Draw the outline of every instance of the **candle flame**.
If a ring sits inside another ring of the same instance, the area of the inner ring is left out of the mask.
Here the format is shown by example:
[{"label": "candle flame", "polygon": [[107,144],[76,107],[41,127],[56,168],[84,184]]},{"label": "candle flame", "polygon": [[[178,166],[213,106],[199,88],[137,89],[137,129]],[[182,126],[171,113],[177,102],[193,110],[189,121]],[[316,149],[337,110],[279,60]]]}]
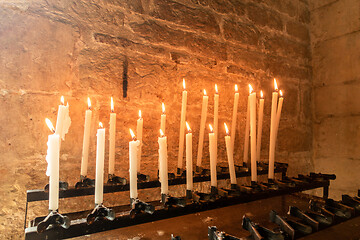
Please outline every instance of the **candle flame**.
[{"label": "candle flame", "polygon": [[249,86],[249,93],[250,95],[253,91],[253,89],[250,83]]},{"label": "candle flame", "polygon": [[282,89],[281,91],[280,89],[279,94],[282,98],[283,94]]},{"label": "candle flame", "polygon": [[111,97],[111,112],[114,112],[114,106],[113,97]]},{"label": "candle flame", "polygon": [[210,132],[212,133],[213,132],[213,128],[211,124],[209,124]]},{"label": "candle flame", "polygon": [[263,91],[261,89],[260,94],[261,98],[263,98]]},{"label": "candle flame", "polygon": [[229,130],[226,123],[224,121],[225,130],[227,135],[229,135]]},{"label": "candle flame", "polygon": [[129,128],[130,133],[133,140],[135,141],[136,139],[134,132],[133,133],[132,129]]},{"label": "candle flame", "polygon": [[274,77],[274,87],[275,91],[278,91],[278,87],[276,79]]},{"label": "candle flame", "polygon": [[207,94],[207,93],[205,89],[203,91],[205,97]]},{"label": "candle flame", "polygon": [[91,102],[89,96],[87,99],[88,104],[88,108],[91,109]]},{"label": "candle flame", "polygon": [[162,113],[165,114],[165,105],[166,104],[162,103]]},{"label": "candle flame", "polygon": [[191,129],[187,121],[186,124],[186,125],[188,132],[191,132]]},{"label": "candle flame", "polygon": [[62,105],[64,105],[64,95],[63,97],[62,95],[60,100]]},{"label": "candle flame", "polygon": [[235,86],[235,92],[238,92],[238,87],[236,83]]},{"label": "candle flame", "polygon": [[47,118],[45,118],[45,121],[49,129],[54,133],[55,133],[55,129],[51,121]]},{"label": "candle flame", "polygon": [[160,129],[160,136],[163,137],[164,135],[163,131]]},{"label": "candle flame", "polygon": [[218,87],[216,83],[215,85],[215,91],[217,95],[218,93]]},{"label": "candle flame", "polygon": [[138,116],[139,114],[139,119],[143,118],[142,117],[141,110],[139,110]]},{"label": "candle flame", "polygon": [[184,77],[183,80],[183,89],[186,90],[186,85]]},{"label": "candle flame", "polygon": [[102,122],[99,122],[99,128],[103,128],[103,126]]}]

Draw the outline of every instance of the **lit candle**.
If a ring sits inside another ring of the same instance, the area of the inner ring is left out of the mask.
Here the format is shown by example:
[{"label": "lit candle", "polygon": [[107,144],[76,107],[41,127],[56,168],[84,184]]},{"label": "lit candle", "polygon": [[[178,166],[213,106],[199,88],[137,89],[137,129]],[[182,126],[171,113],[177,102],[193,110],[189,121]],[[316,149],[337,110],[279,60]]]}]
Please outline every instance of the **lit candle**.
[{"label": "lit candle", "polygon": [[257,143],[256,136],[256,92],[253,92],[253,88],[249,83],[249,90],[250,96],[249,94],[250,104],[250,128],[251,148],[251,181],[257,182],[257,171],[256,152],[256,148],[257,150],[256,143]]},{"label": "lit candle", "polygon": [[234,102],[233,111],[231,127],[231,151],[234,152],[234,143],[236,131],[237,114],[238,108],[239,95],[238,88],[238,87],[235,83],[235,89]]},{"label": "lit candle", "polygon": [[277,113],[278,89],[277,83],[275,77],[274,79],[274,86],[275,90],[272,95],[272,100],[271,115],[270,134],[269,153],[269,167],[268,178],[270,179],[274,179],[274,164],[275,152],[276,132],[276,117]]},{"label": "lit candle", "polygon": [[201,167],[202,156],[203,150],[203,145],[204,137],[205,125],[207,116],[208,100],[209,97],[206,95],[206,91],[204,88],[204,92],[202,104],[202,109],[200,126],[199,141],[198,147],[197,162],[197,166],[200,167]]},{"label": "lit candle", "polygon": [[178,163],[178,170],[179,172],[182,167],[183,161],[183,157],[184,139],[185,130],[186,112],[187,98],[187,94],[185,82],[185,79],[183,79],[183,89],[184,89],[182,93],[182,106],[181,110],[180,129],[179,144]]},{"label": "lit candle", "polygon": [[161,186],[161,194],[168,194],[168,166],[167,143],[167,138],[164,134],[161,128],[160,130],[160,137],[158,137],[159,151],[159,175]]},{"label": "lit candle", "polygon": [[92,114],[91,107],[91,103],[90,98],[87,99],[88,103],[88,108],[85,112],[85,122],[84,126],[83,145],[82,152],[81,171],[81,176],[86,177],[87,175],[88,164],[89,144],[90,138],[91,122]]},{"label": "lit candle", "polygon": [[261,97],[259,101],[259,105],[258,114],[259,115],[258,120],[257,141],[257,161],[260,161],[261,147],[262,130],[263,122],[263,117],[264,103],[263,92],[261,91],[260,93]]},{"label": "lit candle", "polygon": [[115,143],[116,125],[116,114],[114,111],[114,104],[112,96],[111,98],[111,109],[110,118],[109,137],[109,173],[110,175],[114,175],[115,161]]},{"label": "lit candle", "polygon": [[165,107],[164,103],[163,102],[162,104],[162,108],[161,121],[160,128],[165,135],[166,131],[165,133],[166,124],[166,120]]},{"label": "lit candle", "polygon": [[140,172],[141,153],[143,142],[142,138],[143,130],[143,119],[141,114],[141,110],[139,110],[139,119],[137,121],[137,138],[140,142],[140,145],[138,150],[137,167],[137,171]]},{"label": "lit candle", "polygon": [[243,162],[247,164],[248,164],[248,157],[249,143],[250,125],[250,96],[248,96],[247,112],[246,119],[245,133],[244,136],[245,136],[244,143],[244,147]]},{"label": "lit candle", "polygon": [[217,162],[217,155],[218,147],[217,143],[218,133],[218,118],[219,100],[218,87],[216,83],[215,85],[214,103],[214,125],[215,143],[215,152],[214,154],[215,162]]},{"label": "lit candle", "polygon": [[191,129],[188,123],[186,121],[186,127],[187,125],[188,132],[186,135],[186,190],[188,190],[192,191],[193,189],[193,172],[192,153],[192,136]]},{"label": "lit candle", "polygon": [[140,141],[136,139],[135,135],[131,129],[130,128],[130,133],[132,137],[132,141],[129,142],[129,165],[130,185],[130,198],[135,200],[138,196],[137,189],[137,175],[138,149],[140,146]]},{"label": "lit candle", "polygon": [[95,186],[95,204],[100,206],[103,202],[103,181],[104,167],[105,147],[105,128],[103,128],[103,126],[101,122],[99,124],[99,128],[97,131],[97,140],[96,161],[96,165]]},{"label": "lit candle", "polygon": [[277,108],[276,123],[276,127],[275,134],[276,132],[275,141],[277,141],[277,137],[279,125],[281,114],[283,102],[283,94],[282,90],[279,90],[279,95],[280,95]]},{"label": "lit candle", "polygon": [[[64,104],[64,98],[65,97],[61,96],[61,104],[59,105],[57,119],[55,131],[55,133],[59,135],[62,140],[65,140],[65,136],[68,132],[68,130],[71,124],[71,120],[69,116],[69,104],[67,103],[66,107]],[[60,143],[58,144],[61,144],[61,140]]]},{"label": "lit candle", "polygon": [[217,187],[217,181],[216,164],[216,160],[215,156],[216,152],[216,147],[215,134],[211,125],[210,123],[209,126],[210,130],[209,135],[209,144],[210,162],[210,168],[211,182],[211,186],[216,187]]},{"label": "lit candle", "polygon": [[228,162],[229,168],[230,178],[231,184],[235,184],[236,186],[237,182],[235,170],[234,162],[233,158],[233,154],[231,146],[231,136],[229,136],[229,131],[227,126],[225,122],[224,124],[226,132],[225,140],[227,153]]},{"label": "lit candle", "polygon": [[49,210],[52,211],[57,211],[58,209],[59,195],[59,163],[60,137],[59,135],[55,133],[55,130],[50,120],[46,118],[45,120],[47,125],[53,133],[53,134],[49,135],[47,144],[48,148],[47,151],[46,160],[48,164],[46,175],[49,176]]}]

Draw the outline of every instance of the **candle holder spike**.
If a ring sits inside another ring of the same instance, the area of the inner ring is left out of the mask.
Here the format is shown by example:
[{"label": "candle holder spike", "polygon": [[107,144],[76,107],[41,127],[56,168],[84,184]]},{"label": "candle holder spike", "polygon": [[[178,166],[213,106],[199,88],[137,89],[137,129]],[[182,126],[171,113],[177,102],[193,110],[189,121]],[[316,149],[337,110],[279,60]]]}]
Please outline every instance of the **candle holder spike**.
[{"label": "candle holder spike", "polygon": [[186,200],[184,198],[180,198],[172,197],[166,194],[161,194],[161,201],[164,207],[171,207],[175,206],[184,207],[186,206]]},{"label": "candle holder spike", "polygon": [[[69,184],[67,182],[63,181],[59,181],[59,190],[68,190]],[[44,188],[44,189],[47,193],[49,190],[49,184],[46,184]]]},{"label": "candle holder spike", "polygon": [[142,212],[148,213],[149,214],[153,214],[155,211],[155,207],[152,205],[148,203],[142,201],[138,199],[131,198],[130,200],[130,204],[132,208],[130,212],[130,216],[131,218],[135,218],[136,215]]},{"label": "candle holder spike", "polygon": [[37,225],[37,232],[40,233],[44,232],[50,226],[55,227],[59,226],[63,228],[68,229],[70,226],[70,219],[66,216],[64,216],[60,214],[56,211],[50,211],[50,212],[46,218]]},{"label": "candle holder spike", "polygon": [[80,175],[80,181],[75,184],[75,188],[81,188],[90,187],[94,187],[95,185],[95,180],[93,179],[88,178],[85,176]]},{"label": "candle holder spike", "polygon": [[106,183],[111,184],[113,184],[126,185],[127,181],[125,178],[120,177],[113,174],[108,174],[108,182]]},{"label": "candle holder spike", "polygon": [[115,213],[113,210],[106,207],[101,204],[96,204],[95,208],[93,210],[87,217],[86,221],[88,225],[93,224],[95,221],[102,220],[106,219],[112,221],[115,219]]}]

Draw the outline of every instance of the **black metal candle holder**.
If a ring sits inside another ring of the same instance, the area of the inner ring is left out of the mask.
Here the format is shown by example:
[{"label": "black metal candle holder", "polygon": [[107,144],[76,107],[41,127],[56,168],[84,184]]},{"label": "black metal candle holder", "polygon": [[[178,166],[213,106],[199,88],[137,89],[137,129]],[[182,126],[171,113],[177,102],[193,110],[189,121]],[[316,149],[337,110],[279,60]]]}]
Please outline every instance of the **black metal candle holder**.
[{"label": "black metal candle holder", "polygon": [[68,229],[70,226],[70,219],[66,216],[64,216],[60,214],[56,211],[50,211],[50,212],[46,218],[37,225],[37,232],[40,233],[44,232],[49,226],[52,227],[61,227],[65,229]]},{"label": "black metal candle holder", "polygon": [[153,214],[155,211],[155,207],[152,205],[148,203],[142,201],[138,199],[131,198],[130,201],[131,208],[132,208],[130,212],[130,218],[135,218],[136,215],[142,212],[148,213],[149,214]]},{"label": "black metal candle holder", "polygon": [[138,182],[149,182],[150,180],[150,176],[148,175],[143,174],[139,173],[137,173],[137,178]]},{"label": "black metal candle holder", "polygon": [[80,181],[75,184],[75,188],[79,188],[94,187],[95,185],[95,180],[93,179],[88,178],[85,176],[80,175]]},{"label": "black metal candle holder", "polygon": [[110,184],[114,184],[125,185],[127,182],[128,181],[124,178],[117,176],[113,174],[108,174],[108,182],[106,183]]},{"label": "black metal candle holder", "polygon": [[243,216],[242,225],[243,229],[244,229],[250,232],[251,235],[254,240],[270,239],[277,240],[283,240],[284,238],[282,235],[282,233],[278,231],[276,232],[253,222],[245,215]]},{"label": "black metal candle holder", "polygon": [[184,207],[186,206],[186,199],[182,198],[173,197],[167,194],[161,194],[161,201],[163,206],[166,207],[171,207],[175,206]]},{"label": "black metal candle holder", "polygon": [[108,220],[113,221],[115,218],[115,213],[113,210],[106,207],[101,204],[97,204],[91,213],[87,216],[86,221],[88,225],[92,224],[96,221],[101,221],[105,219]]},{"label": "black metal candle holder", "polygon": [[[67,190],[69,186],[69,184],[67,182],[63,181],[59,181],[59,190]],[[46,184],[44,188],[44,189],[46,192],[49,191],[49,184]]]}]

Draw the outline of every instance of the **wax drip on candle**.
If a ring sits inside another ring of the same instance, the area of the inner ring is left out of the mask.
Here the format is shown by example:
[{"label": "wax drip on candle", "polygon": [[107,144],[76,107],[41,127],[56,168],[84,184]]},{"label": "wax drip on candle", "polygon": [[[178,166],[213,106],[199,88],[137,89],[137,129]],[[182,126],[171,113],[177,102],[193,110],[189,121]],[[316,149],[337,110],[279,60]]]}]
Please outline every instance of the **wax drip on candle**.
[{"label": "wax drip on candle", "polygon": [[160,137],[164,137],[164,134],[162,130],[160,128]]},{"label": "wax drip on candle", "polygon": [[186,122],[186,126],[189,133],[191,132],[191,129],[188,123],[189,122]]},{"label": "wax drip on candle", "polygon": [[131,136],[134,141],[136,141],[136,137],[133,131],[131,130],[133,129],[129,129]]},{"label": "wax drip on candle", "polygon": [[275,91],[278,91],[278,87],[276,79],[274,77],[274,87]]},{"label": "wax drip on candle", "polygon": [[184,77],[183,80],[183,89],[186,90],[186,85]]},{"label": "wax drip on candle", "polygon": [[89,96],[87,99],[88,105],[88,109],[91,110],[91,102]]},{"label": "wax drip on candle", "polygon": [[213,128],[211,124],[209,124],[209,128],[211,133],[213,133]]},{"label": "wax drip on candle", "polygon": [[260,92],[260,96],[262,100],[264,98],[262,89]]},{"label": "wax drip on candle", "polygon": [[114,106],[113,97],[111,97],[111,112],[114,112]]},{"label": "wax drip on candle", "polygon": [[64,100],[64,96],[61,96],[61,100],[60,98],[61,102],[62,103],[60,104],[65,105],[64,102],[65,104]]},{"label": "wax drip on candle", "polygon": [[166,104],[162,103],[162,114],[165,114],[165,105]]},{"label": "wax drip on candle", "polygon": [[238,87],[236,83],[235,85],[235,91],[237,94],[238,91]]},{"label": "wax drip on candle", "polygon": [[215,85],[215,91],[217,95],[218,93],[218,87],[216,83]]},{"label": "wax drip on candle", "polygon": [[226,135],[229,135],[229,130],[226,123],[224,121],[225,132],[226,130]]},{"label": "wax drip on candle", "polygon": [[249,93],[250,95],[253,91],[253,89],[250,83],[249,86]]},{"label": "wax drip on candle", "polygon": [[51,121],[47,118],[45,118],[45,121],[49,129],[54,133],[55,133],[55,129]]}]

